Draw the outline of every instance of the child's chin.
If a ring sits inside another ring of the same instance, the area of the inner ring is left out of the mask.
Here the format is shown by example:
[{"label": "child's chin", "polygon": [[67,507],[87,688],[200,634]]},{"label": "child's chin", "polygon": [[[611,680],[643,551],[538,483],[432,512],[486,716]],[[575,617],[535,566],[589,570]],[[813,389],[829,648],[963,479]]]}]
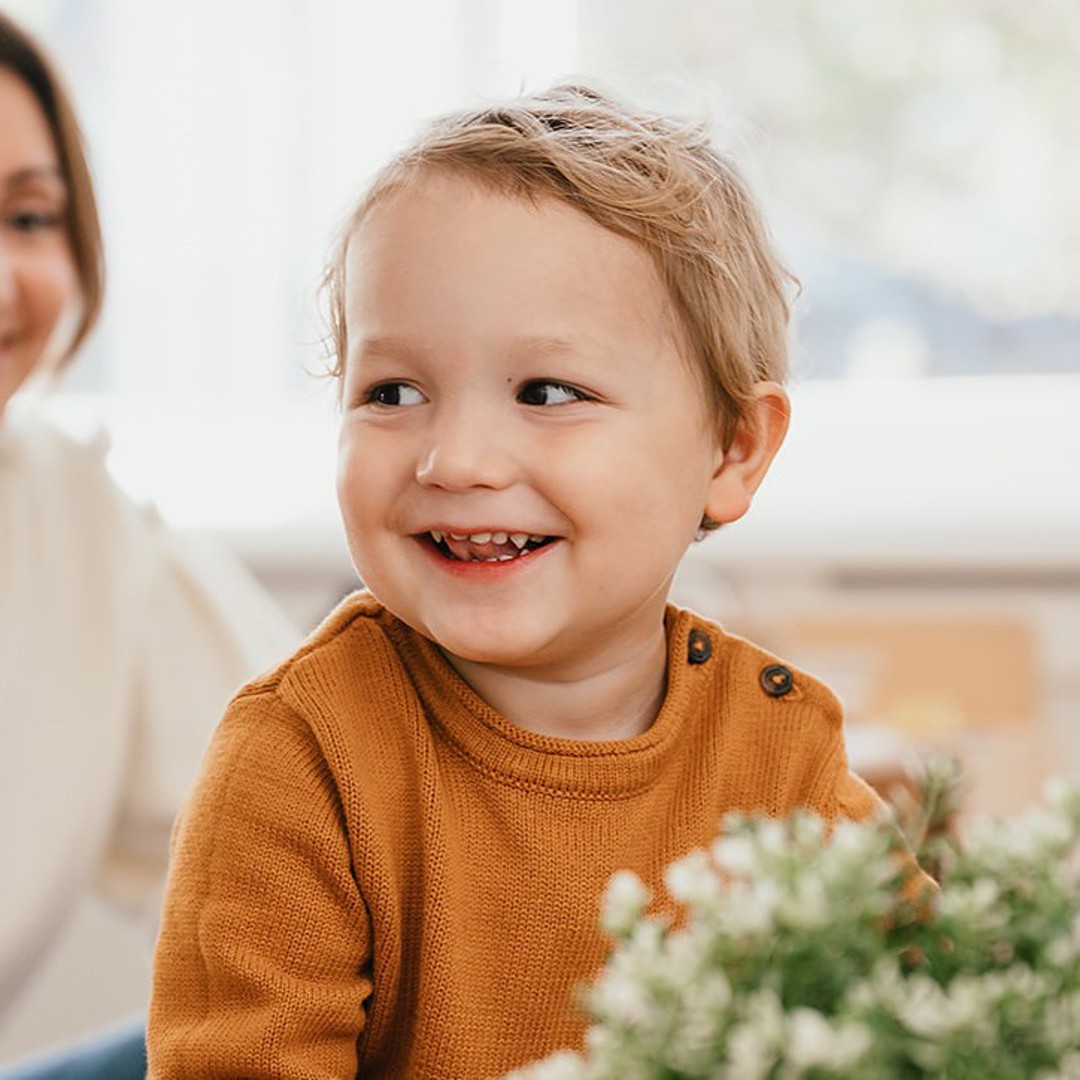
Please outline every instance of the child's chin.
[{"label": "child's chin", "polygon": [[467,633],[451,631],[444,633],[433,632],[426,635],[448,656],[468,663],[504,667],[523,667],[537,663],[543,655],[545,643],[522,632],[519,625],[506,628],[493,627],[486,630],[472,629]]},{"label": "child's chin", "polygon": [[537,654],[536,647],[519,646],[505,640],[494,642],[479,641],[474,639],[462,640],[455,639],[448,641],[436,641],[442,651],[455,659],[474,664],[511,667],[526,666]]}]

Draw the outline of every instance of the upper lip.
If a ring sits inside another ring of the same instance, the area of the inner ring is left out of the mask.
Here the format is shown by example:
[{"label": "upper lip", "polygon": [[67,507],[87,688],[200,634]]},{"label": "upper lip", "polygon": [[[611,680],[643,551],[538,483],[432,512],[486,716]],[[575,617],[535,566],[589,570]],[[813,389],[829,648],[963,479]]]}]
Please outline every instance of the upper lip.
[{"label": "upper lip", "polygon": [[502,525],[467,526],[440,524],[428,526],[417,531],[414,535],[420,536],[437,533],[459,537],[470,537],[480,535],[504,534],[508,535],[522,535],[548,537],[555,534],[542,529],[533,529],[519,525],[510,526]]}]

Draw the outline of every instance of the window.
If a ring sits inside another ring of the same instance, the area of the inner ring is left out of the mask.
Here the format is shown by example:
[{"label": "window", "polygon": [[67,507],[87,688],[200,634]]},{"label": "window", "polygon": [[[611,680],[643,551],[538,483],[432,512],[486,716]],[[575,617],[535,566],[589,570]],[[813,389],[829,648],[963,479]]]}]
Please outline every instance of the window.
[{"label": "window", "polygon": [[[957,446],[999,446],[1000,401],[1033,424],[1047,399],[1073,416],[1080,403],[1080,177],[1071,126],[1080,112],[1080,7],[1055,0],[989,5],[942,5],[929,0],[544,0],[405,0],[384,4],[282,0],[140,4],[122,0],[18,1],[8,7],[49,43],[75,89],[99,183],[111,275],[103,327],[67,379],[63,405],[105,417],[114,432],[116,472],[129,487],[154,493],[168,516],[181,523],[263,528],[315,512],[332,517],[333,394],[312,373],[324,364],[314,291],[336,224],[368,175],[424,116],[577,72],[657,107],[712,115],[720,142],[734,149],[761,193],[780,248],[804,284],[798,310],[797,375],[831,422],[825,456],[840,457],[882,398],[880,379],[903,380],[909,388],[880,413],[874,436],[895,447],[915,429],[926,471],[897,470],[890,506],[918,506],[920,486],[932,505],[950,505],[944,478],[964,472]],[[1058,521],[1077,437],[1063,428],[1040,429],[1037,467],[1000,450],[1006,473],[1023,486],[1030,529]],[[928,375],[969,377],[960,414],[934,405]],[[999,513],[986,471],[977,484],[987,522]],[[776,505],[799,504],[786,498],[784,458],[775,475]],[[1006,375],[981,408],[976,383]],[[319,461],[326,488],[313,495],[309,468]],[[251,479],[259,470],[278,486],[276,499]]]},{"label": "window", "polygon": [[1080,99],[1080,7],[1049,0],[1010,4],[942,4],[924,0],[677,0],[661,5],[644,0],[580,0],[580,66],[642,97],[713,116],[720,142],[733,146],[764,193],[774,231],[805,286],[800,312],[800,371],[806,377],[1080,372],[1080,177],[1075,150]]}]

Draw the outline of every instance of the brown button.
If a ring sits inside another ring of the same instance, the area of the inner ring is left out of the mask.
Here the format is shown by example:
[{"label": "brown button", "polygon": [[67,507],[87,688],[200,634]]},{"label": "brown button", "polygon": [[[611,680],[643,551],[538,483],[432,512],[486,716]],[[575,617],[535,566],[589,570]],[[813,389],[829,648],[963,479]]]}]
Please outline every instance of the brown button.
[{"label": "brown button", "polygon": [[696,629],[691,631],[688,642],[688,663],[693,664],[703,664],[710,658],[712,650],[712,644],[708,635],[702,631]]},{"label": "brown button", "polygon": [[794,684],[793,675],[789,669],[782,665],[776,664],[765,667],[762,671],[760,677],[760,682],[763,688],[770,696],[781,697],[789,693],[793,688]]}]

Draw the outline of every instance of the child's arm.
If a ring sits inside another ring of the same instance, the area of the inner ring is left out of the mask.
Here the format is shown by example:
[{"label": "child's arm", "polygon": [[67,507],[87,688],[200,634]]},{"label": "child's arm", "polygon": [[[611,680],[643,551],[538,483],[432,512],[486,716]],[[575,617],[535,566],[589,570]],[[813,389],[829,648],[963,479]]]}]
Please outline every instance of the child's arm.
[{"label": "child's arm", "polygon": [[[862,778],[848,770],[846,758],[836,786],[838,817],[854,821],[860,821],[891,816],[891,812],[881,797]],[[903,891],[904,899],[924,909],[938,891],[938,884],[920,866],[914,853],[909,850],[904,842],[902,860],[906,869]]]},{"label": "child's arm", "polygon": [[851,821],[861,821],[888,813],[883,800],[863,779],[849,770],[845,759],[836,784],[837,816]]},{"label": "child's arm", "polygon": [[210,748],[199,784],[174,836],[172,867],[156,954],[148,1037],[151,1075],[158,1078],[303,1076],[308,1078],[354,1076],[357,1068],[356,1042],[365,1022],[364,1003],[369,994],[370,924],[354,878],[341,805],[332,777],[310,731],[271,692],[249,691],[234,700]]}]

